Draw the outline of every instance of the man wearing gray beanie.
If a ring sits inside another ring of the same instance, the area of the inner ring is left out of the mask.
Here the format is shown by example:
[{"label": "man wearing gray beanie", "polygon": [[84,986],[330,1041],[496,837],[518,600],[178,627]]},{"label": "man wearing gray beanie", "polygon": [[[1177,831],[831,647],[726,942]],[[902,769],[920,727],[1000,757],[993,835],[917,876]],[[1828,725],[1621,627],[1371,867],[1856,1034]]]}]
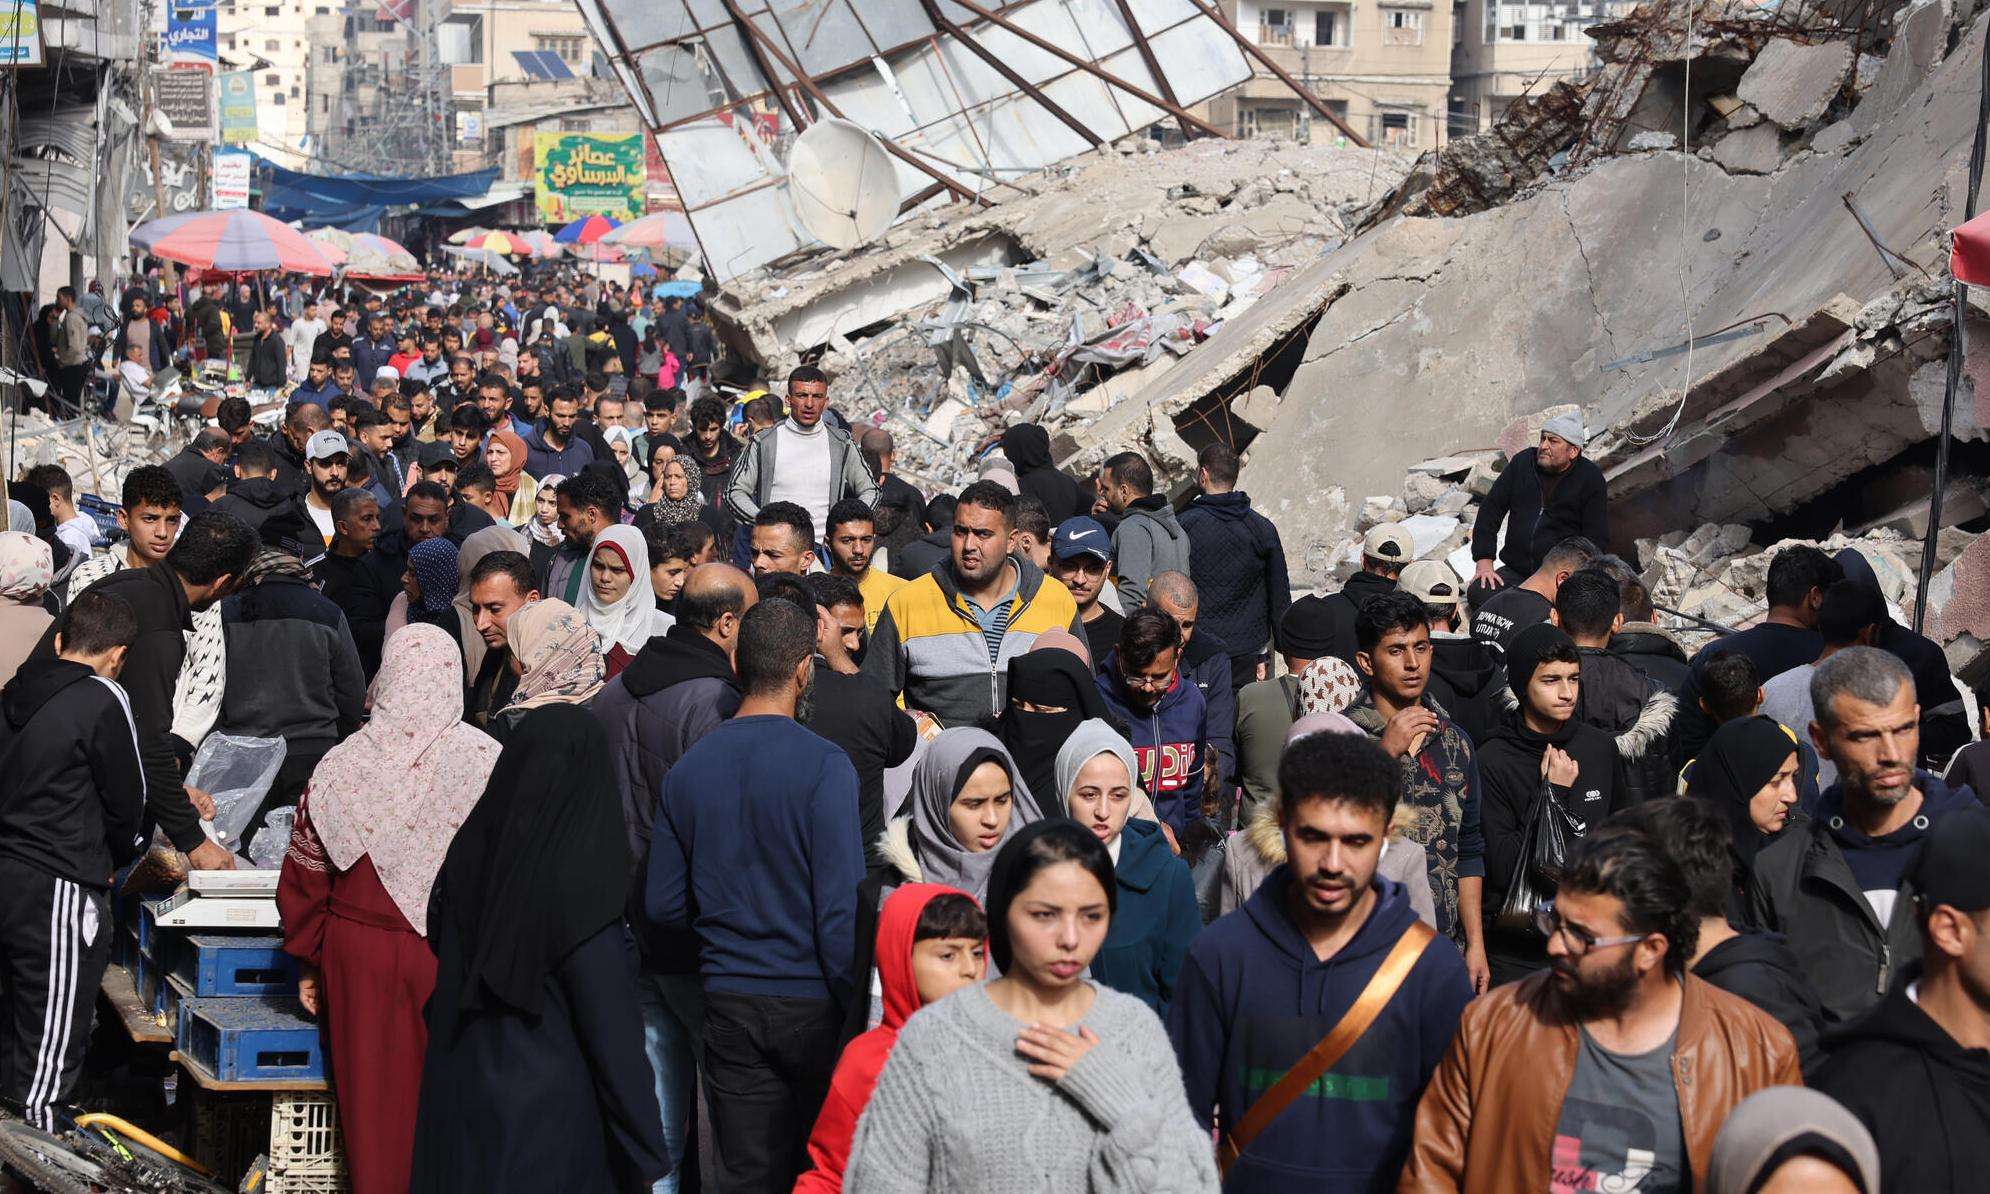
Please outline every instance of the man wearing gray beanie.
[{"label": "man wearing gray beanie", "polygon": [[[1476,566],[1470,599],[1475,608],[1491,590],[1514,584],[1533,574],[1549,549],[1566,538],[1581,536],[1607,550],[1609,539],[1607,483],[1598,465],[1581,455],[1589,437],[1578,412],[1558,415],[1543,425],[1538,446],[1521,450],[1506,466],[1483,501],[1474,525],[1471,547]],[[1501,543],[1502,524],[1506,524],[1505,543]]]}]

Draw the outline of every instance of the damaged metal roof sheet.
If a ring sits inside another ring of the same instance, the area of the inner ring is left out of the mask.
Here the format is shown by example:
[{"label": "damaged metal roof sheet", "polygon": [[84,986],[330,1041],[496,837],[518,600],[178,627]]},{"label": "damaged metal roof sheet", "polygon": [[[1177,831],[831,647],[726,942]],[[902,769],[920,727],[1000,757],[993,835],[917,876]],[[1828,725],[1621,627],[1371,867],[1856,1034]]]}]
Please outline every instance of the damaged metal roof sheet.
[{"label": "damaged metal roof sheet", "polygon": [[[964,197],[1147,127],[1179,107],[1197,103],[1248,79],[1252,73],[1237,45],[1194,0],[1044,0],[992,6],[940,0],[580,0],[578,4],[659,144],[715,279],[724,282],[812,244],[794,212],[781,146],[806,119],[807,104],[875,131],[895,155],[900,197],[910,201],[944,187]],[[972,25],[973,47],[944,29]],[[1034,99],[1009,74],[1041,94]]]}]

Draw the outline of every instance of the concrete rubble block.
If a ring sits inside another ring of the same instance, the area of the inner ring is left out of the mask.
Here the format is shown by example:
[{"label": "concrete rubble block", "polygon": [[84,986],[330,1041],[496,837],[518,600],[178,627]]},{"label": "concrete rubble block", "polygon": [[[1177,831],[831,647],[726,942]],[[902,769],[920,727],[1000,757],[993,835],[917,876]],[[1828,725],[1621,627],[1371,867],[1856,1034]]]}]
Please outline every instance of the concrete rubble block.
[{"label": "concrete rubble block", "polygon": [[1428,459],[1410,466],[1408,471],[1413,474],[1422,474],[1449,480],[1461,479],[1467,476],[1476,464],[1489,457],[1487,453],[1466,453]]},{"label": "concrete rubble block", "polygon": [[1894,115],[1942,58],[1945,51],[1952,7],[1949,0],[1916,0],[1895,15],[1892,45],[1872,84],[1852,112],[1851,121],[1862,135],[1871,132]]},{"label": "concrete rubble block", "polygon": [[1807,45],[1779,37],[1763,47],[1742,77],[1735,94],[1776,125],[1789,130],[1804,129],[1819,120],[1842,88],[1853,66],[1854,48],[1846,41],[1825,41]]},{"label": "concrete rubble block", "polygon": [[1251,389],[1248,393],[1232,402],[1230,408],[1231,415],[1260,430],[1269,426],[1282,400],[1281,395],[1268,385],[1260,384]]},{"label": "concrete rubble block", "polygon": [[1474,500],[1472,494],[1464,487],[1454,486],[1446,489],[1433,505],[1431,512],[1440,515],[1463,516]]},{"label": "concrete rubble block", "polygon": [[1626,148],[1632,152],[1655,151],[1669,151],[1677,148],[1679,144],[1678,135],[1665,131],[1647,130],[1635,134],[1627,141]]},{"label": "concrete rubble block", "polygon": [[1399,496],[1392,495],[1376,495],[1365,498],[1356,522],[1356,530],[1363,533],[1379,524],[1400,521],[1408,516],[1408,507]]},{"label": "concrete rubble block", "polygon": [[1765,122],[1733,132],[1721,139],[1711,151],[1712,160],[1730,173],[1770,174],[1783,164],[1782,134],[1779,126]]},{"label": "concrete rubble block", "polygon": [[[1939,433],[1946,390],[1946,361],[1935,360],[1924,363],[1909,377],[1908,393],[1925,431],[1931,436]],[[1961,381],[1955,405],[1952,431],[1956,438],[1967,441],[1989,439],[1990,435],[1975,419],[1976,402],[1971,381],[1966,375]]]},{"label": "concrete rubble block", "polygon": [[1504,457],[1480,459],[1472,468],[1466,480],[1466,485],[1469,492],[1476,497],[1483,497],[1489,494],[1501,470],[1500,466]]},{"label": "concrete rubble block", "polygon": [[1262,238],[1255,232],[1242,224],[1225,224],[1209,235],[1197,248],[1196,255],[1203,258],[1231,256],[1238,256],[1251,252],[1262,244]]},{"label": "concrete rubble block", "polygon": [[1421,559],[1439,552],[1460,528],[1459,520],[1451,517],[1442,517],[1424,514],[1418,514],[1399,519],[1401,526],[1412,538],[1413,558]]},{"label": "concrete rubble block", "polygon": [[961,417],[972,414],[972,407],[954,398],[947,398],[940,402],[925,419],[922,426],[926,434],[939,441],[950,442],[956,429],[965,427],[969,421]]},{"label": "concrete rubble block", "polygon": [[1445,495],[1449,488],[1446,483],[1438,478],[1423,474],[1412,473],[1404,480],[1403,495],[1407,508],[1414,514],[1421,514],[1431,510],[1439,499]]},{"label": "concrete rubble block", "polygon": [[1852,145],[1860,136],[1856,123],[1850,119],[1838,121],[1825,127],[1812,138],[1809,148],[1818,153],[1825,154],[1834,154]]}]

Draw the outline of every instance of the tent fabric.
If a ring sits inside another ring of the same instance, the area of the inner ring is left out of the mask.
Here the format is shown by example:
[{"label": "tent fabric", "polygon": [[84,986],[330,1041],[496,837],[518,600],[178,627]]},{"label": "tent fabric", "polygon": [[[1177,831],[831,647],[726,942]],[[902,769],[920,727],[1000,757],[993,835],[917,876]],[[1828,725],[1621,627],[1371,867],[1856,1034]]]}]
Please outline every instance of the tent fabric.
[{"label": "tent fabric", "polygon": [[254,167],[263,179],[264,210],[277,218],[340,227],[350,231],[369,231],[373,228],[356,228],[370,209],[417,205],[480,197],[489,191],[501,172],[495,167],[463,174],[427,177],[393,177],[370,174],[316,175],[288,169],[257,155]]}]

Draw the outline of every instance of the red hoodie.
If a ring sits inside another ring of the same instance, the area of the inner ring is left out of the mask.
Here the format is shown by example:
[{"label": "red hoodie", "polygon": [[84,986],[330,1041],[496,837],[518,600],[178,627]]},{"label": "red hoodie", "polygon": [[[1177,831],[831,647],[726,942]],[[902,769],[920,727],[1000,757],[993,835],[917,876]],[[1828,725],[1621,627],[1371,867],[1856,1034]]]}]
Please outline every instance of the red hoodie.
[{"label": "red hoodie", "polygon": [[944,894],[964,894],[951,887],[934,884],[909,884],[898,887],[885,901],[880,912],[875,955],[883,996],[883,1014],[879,1026],[853,1039],[843,1051],[807,1146],[811,1167],[798,1178],[793,1194],[840,1194],[857,1124],[903,1025],[922,1005],[912,970],[912,953],[918,921],[927,903]]}]

